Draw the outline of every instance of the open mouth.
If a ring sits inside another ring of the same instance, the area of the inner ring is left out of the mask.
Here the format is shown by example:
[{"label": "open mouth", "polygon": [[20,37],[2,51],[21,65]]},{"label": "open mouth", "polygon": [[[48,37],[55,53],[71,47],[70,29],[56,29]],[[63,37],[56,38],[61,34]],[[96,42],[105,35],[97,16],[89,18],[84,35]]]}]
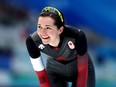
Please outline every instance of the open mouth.
[{"label": "open mouth", "polygon": [[49,39],[49,36],[41,36],[42,39]]}]

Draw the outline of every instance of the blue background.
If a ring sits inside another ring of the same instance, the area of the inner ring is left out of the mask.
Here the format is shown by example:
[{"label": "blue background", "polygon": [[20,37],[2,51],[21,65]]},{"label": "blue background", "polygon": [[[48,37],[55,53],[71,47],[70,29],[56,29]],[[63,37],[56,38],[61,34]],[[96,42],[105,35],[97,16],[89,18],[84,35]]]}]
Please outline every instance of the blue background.
[{"label": "blue background", "polygon": [[[34,87],[38,86],[38,80],[34,71],[33,71],[25,45],[25,39],[28,35],[36,30],[37,19],[38,15],[45,6],[52,6],[57,8],[61,11],[63,12],[65,19],[65,23],[70,25],[75,26],[83,30],[85,33],[87,37],[88,43],[88,50],[91,56],[94,63],[96,75],[96,87],[115,87],[116,85],[116,68],[115,70],[116,62],[116,10],[116,1],[114,0],[77,0],[73,1],[69,0],[61,0],[63,1],[57,0],[0,0],[0,86],[14,86],[18,87],[18,86],[22,87],[25,86]],[[46,60],[45,58],[44,61]]]}]

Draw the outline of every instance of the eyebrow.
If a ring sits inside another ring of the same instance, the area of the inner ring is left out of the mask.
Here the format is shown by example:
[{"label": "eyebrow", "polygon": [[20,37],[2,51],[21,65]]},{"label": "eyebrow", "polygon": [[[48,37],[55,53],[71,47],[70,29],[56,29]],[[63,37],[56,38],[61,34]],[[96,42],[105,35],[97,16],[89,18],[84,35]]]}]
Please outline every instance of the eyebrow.
[{"label": "eyebrow", "polygon": [[[50,25],[44,25],[46,26],[53,27]],[[42,25],[40,24],[39,24],[37,25]]]}]

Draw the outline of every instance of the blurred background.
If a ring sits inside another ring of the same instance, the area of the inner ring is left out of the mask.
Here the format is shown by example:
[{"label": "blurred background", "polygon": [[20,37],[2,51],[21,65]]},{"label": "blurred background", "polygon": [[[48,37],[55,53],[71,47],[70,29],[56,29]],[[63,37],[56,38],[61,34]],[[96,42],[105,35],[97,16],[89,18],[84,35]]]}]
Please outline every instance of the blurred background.
[{"label": "blurred background", "polygon": [[73,1],[69,0],[61,0],[63,1],[57,0],[26,0],[0,0],[0,87],[39,87],[38,80],[29,60],[29,56],[26,49],[25,42],[26,37],[33,32],[36,31],[37,17],[43,7],[47,6],[51,6],[55,7],[59,9],[64,13],[65,19],[66,24],[74,26],[79,28],[83,30],[85,33],[87,37],[88,45],[88,50],[94,63],[96,76],[96,87],[116,87],[116,33],[116,0],[77,0]]}]

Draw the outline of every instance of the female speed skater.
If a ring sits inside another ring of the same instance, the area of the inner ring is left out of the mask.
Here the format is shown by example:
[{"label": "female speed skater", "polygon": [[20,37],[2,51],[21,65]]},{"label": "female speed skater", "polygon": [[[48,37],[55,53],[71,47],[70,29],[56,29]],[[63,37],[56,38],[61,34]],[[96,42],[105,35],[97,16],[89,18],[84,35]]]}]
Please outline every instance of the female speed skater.
[{"label": "female speed skater", "polygon": [[[28,36],[26,40],[26,45],[30,58],[33,68],[37,75],[40,86],[41,87],[68,87],[68,82],[70,82],[72,83],[72,87],[95,87],[95,73],[93,64],[87,50],[87,42],[86,37],[83,31],[75,27],[65,25],[64,21],[64,17],[62,13],[57,9],[53,7],[44,7],[38,17],[37,27],[37,31],[36,31]],[[41,55],[42,53],[46,54],[48,58],[47,59],[46,67],[44,66]]]}]

